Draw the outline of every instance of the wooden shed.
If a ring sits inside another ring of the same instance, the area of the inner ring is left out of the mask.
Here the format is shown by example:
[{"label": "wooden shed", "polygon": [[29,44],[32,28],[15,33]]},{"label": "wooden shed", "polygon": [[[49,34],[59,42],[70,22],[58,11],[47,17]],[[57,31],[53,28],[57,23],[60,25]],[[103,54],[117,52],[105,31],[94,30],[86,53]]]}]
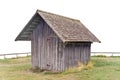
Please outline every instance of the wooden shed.
[{"label": "wooden shed", "polygon": [[86,64],[89,62],[90,58],[91,47],[91,43],[96,42],[101,42],[78,20],[69,18],[51,13],[39,10],[37,10],[35,14],[20,33],[15,40],[16,41],[31,41],[31,45],[32,63],[32,68],[34,68],[38,67],[42,70],[59,71],[63,71],[66,69],[74,67],[78,65],[78,61],[79,62]]}]

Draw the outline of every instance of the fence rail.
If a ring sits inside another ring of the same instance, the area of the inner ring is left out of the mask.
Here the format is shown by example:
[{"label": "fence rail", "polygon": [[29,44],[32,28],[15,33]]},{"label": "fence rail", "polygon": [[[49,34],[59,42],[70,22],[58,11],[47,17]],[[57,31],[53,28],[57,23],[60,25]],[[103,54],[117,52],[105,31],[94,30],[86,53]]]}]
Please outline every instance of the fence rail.
[{"label": "fence rail", "polygon": [[108,56],[120,56],[120,52],[91,52],[91,56],[101,55]]},{"label": "fence rail", "polygon": [[[0,54],[0,60],[2,56],[2,59],[9,58],[15,58],[23,56],[30,56],[31,54],[31,52],[28,52],[24,53],[16,53],[4,54]],[[110,56],[120,56],[120,52],[91,52],[91,56],[101,55]],[[9,56],[9,57],[8,58],[8,56]]]},{"label": "fence rail", "polygon": [[[10,54],[0,54],[0,57],[2,57],[2,59],[5,59],[5,58],[17,58],[22,56],[28,56],[32,54],[30,52],[26,52],[26,53],[10,53]],[[1,59],[1,58],[0,59]]]}]

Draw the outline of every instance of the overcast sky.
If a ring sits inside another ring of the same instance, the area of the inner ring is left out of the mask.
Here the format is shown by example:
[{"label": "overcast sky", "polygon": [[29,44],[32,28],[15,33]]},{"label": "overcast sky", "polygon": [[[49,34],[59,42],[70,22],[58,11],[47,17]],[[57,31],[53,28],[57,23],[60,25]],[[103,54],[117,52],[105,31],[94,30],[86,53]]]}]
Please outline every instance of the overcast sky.
[{"label": "overcast sky", "polygon": [[120,51],[120,35],[119,37],[120,31],[120,0],[0,0],[0,53],[6,53],[25,52],[30,52],[31,50],[31,43],[26,41],[19,41],[15,42],[14,40],[27,23],[34,14],[38,8],[39,9],[45,11],[54,13],[72,18],[78,19],[94,34],[95,34],[102,43],[93,43],[92,46],[92,51],[115,51]]}]

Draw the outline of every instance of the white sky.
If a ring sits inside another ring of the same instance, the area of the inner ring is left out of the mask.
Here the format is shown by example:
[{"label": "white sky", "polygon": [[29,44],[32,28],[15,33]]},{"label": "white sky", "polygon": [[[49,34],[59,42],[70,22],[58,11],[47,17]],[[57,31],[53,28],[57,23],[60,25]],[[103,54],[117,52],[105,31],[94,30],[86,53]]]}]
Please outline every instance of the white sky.
[{"label": "white sky", "polygon": [[0,53],[6,53],[25,52],[30,52],[31,50],[31,43],[26,41],[19,41],[15,42],[14,40],[24,27],[30,19],[33,16],[37,9],[43,10],[45,11],[54,13],[69,17],[73,18],[78,19],[93,33],[100,39],[102,43],[94,43],[93,42],[91,51],[120,51],[120,46],[119,48],[120,42],[120,38],[119,33],[120,35],[120,28],[119,30],[120,24],[120,0],[0,0]]}]

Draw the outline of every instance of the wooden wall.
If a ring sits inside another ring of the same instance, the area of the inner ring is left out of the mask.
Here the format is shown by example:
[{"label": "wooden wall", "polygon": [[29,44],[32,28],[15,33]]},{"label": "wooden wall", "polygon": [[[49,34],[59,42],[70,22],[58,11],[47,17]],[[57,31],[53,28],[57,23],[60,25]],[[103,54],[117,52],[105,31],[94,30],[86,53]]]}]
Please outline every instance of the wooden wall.
[{"label": "wooden wall", "polygon": [[32,49],[31,48],[32,52],[31,50],[32,54],[32,66],[33,68],[38,67],[41,69],[46,70],[58,71],[61,70],[62,65],[60,64],[62,63],[61,59],[57,58],[59,57],[61,58],[63,53],[60,53],[59,55],[58,48],[58,41],[61,41],[57,36],[47,24],[41,19],[41,22],[35,30],[33,31],[31,43]]},{"label": "wooden wall", "polygon": [[90,49],[91,43],[67,43],[69,44],[65,45],[64,51],[65,57],[65,69],[71,68],[79,65],[77,64],[80,63],[87,64],[89,62],[90,58]]},{"label": "wooden wall", "polygon": [[43,70],[60,71],[62,71],[69,68],[76,66],[78,63],[79,62],[85,63],[86,64],[90,59],[90,47],[91,43],[63,43],[58,37],[52,30],[44,21],[42,18],[41,21],[37,28],[33,31],[31,43],[32,60],[32,66],[33,68],[38,67]]}]

